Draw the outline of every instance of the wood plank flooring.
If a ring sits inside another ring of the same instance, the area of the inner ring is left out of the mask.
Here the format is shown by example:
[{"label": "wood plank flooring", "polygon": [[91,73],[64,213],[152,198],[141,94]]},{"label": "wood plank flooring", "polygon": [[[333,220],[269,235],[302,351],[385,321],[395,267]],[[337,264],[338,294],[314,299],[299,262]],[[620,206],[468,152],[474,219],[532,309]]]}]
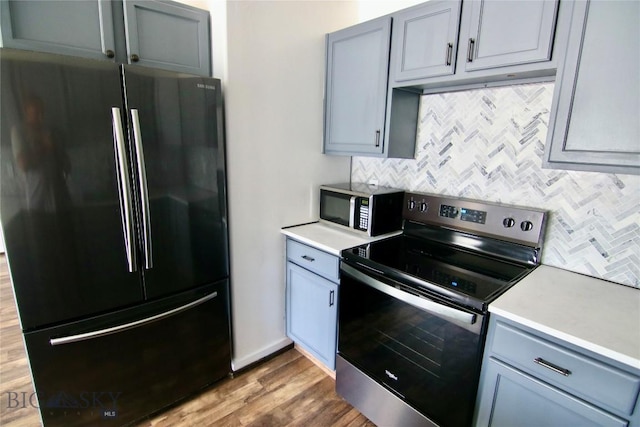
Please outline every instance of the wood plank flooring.
[{"label": "wood plank flooring", "polygon": [[[240,427],[297,426],[376,427],[370,421],[336,394],[334,380],[300,353],[292,349],[230,379],[225,380],[197,396],[144,421],[138,425],[147,427],[168,426],[219,426]],[[4,255],[0,255],[0,427],[28,427],[41,425],[38,410],[30,405],[28,399],[34,393]],[[26,396],[26,406],[21,403]]]}]

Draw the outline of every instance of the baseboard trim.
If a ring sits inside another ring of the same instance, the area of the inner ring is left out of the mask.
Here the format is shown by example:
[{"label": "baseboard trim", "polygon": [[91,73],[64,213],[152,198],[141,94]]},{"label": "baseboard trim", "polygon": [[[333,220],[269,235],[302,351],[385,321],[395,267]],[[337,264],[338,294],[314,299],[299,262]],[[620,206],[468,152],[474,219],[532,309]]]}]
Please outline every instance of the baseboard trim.
[{"label": "baseboard trim", "polygon": [[232,370],[234,374],[238,371],[242,370],[250,365],[270,356],[286,348],[288,346],[292,347],[292,341],[286,337],[278,341],[251,354],[238,359],[233,357],[232,362]]},{"label": "baseboard trim", "polygon": [[326,373],[330,377],[335,380],[336,378],[336,373],[330,369],[321,362],[314,356],[309,352],[297,344],[294,345],[295,350],[296,350],[312,362]]}]

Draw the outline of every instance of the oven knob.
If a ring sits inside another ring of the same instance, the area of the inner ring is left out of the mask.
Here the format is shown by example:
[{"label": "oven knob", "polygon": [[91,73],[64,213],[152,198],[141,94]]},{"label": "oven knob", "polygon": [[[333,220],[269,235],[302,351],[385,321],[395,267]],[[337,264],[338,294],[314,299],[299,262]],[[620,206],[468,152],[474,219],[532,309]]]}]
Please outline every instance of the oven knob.
[{"label": "oven knob", "polygon": [[416,202],[412,199],[408,201],[408,205],[407,207],[409,211],[415,210]]},{"label": "oven knob", "polygon": [[521,221],[520,227],[522,230],[523,231],[529,231],[533,229],[533,224],[529,221],[523,221],[522,223]]},{"label": "oven knob", "polygon": [[512,218],[508,217],[503,220],[503,226],[506,228],[510,228],[514,226],[515,224],[515,220]]},{"label": "oven knob", "polygon": [[428,208],[428,204],[425,202],[421,202],[420,205],[420,212],[426,212]]}]

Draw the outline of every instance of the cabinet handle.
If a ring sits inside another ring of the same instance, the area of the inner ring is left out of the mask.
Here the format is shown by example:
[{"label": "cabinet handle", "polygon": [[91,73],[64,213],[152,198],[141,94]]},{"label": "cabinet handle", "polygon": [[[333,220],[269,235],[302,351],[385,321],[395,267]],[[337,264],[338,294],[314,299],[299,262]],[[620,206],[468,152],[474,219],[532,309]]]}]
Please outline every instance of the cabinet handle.
[{"label": "cabinet handle", "polygon": [[446,65],[449,66],[451,65],[452,57],[452,53],[453,45],[452,43],[448,43],[447,45],[446,56]]},{"label": "cabinet handle", "polygon": [[534,363],[538,364],[552,371],[562,375],[567,376],[571,375],[571,371],[567,369],[563,368],[560,367],[539,357],[535,359],[534,358]]},{"label": "cabinet handle", "polygon": [[473,60],[474,53],[475,39],[469,37],[468,48],[467,62],[472,62]]},{"label": "cabinet handle", "polygon": [[112,50],[110,49],[106,51],[105,54],[108,58],[114,58],[115,56],[115,52]]},{"label": "cabinet handle", "polygon": [[314,258],[307,255],[304,255],[300,257],[305,260],[310,262],[314,262],[315,260]]},{"label": "cabinet handle", "polygon": [[376,130],[375,133],[375,147],[379,147],[380,145],[380,130]]},{"label": "cabinet handle", "polygon": [[139,57],[137,54],[131,54],[130,57],[131,61],[136,62],[138,62],[140,58]]},{"label": "cabinet handle", "polygon": [[329,296],[329,307],[333,306],[335,303],[335,291],[333,290],[331,290]]}]

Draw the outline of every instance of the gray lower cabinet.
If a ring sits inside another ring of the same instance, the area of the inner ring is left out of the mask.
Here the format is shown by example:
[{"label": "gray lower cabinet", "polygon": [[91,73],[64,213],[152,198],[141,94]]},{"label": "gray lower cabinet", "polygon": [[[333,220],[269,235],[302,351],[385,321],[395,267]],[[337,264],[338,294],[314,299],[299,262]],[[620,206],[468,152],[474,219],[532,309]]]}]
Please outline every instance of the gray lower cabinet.
[{"label": "gray lower cabinet", "polygon": [[40,51],[128,63],[132,63],[175,71],[207,76],[211,75],[209,12],[175,2],[158,0],[86,0],[80,1],[66,0],[58,1],[36,0],[1,0],[0,5],[0,21],[1,47]]},{"label": "gray lower cabinet", "polygon": [[298,345],[310,353],[331,370],[335,370],[335,363],[337,336],[337,310],[339,274],[339,258],[335,256],[287,238],[287,252],[286,325],[287,335]]},{"label": "gray lower cabinet", "polygon": [[638,370],[600,356],[524,326],[492,314],[482,368],[476,409],[475,426],[482,426],[627,426],[640,426],[640,374]]},{"label": "gray lower cabinet", "polygon": [[570,32],[564,62],[559,64],[548,132],[545,155],[545,167],[616,173],[640,174],[640,1],[581,1],[573,3]]},{"label": "gray lower cabinet", "polygon": [[391,18],[385,17],[332,33],[327,36],[326,82],[324,151],[328,154],[344,154],[383,155],[385,148],[383,144],[391,26]]}]

